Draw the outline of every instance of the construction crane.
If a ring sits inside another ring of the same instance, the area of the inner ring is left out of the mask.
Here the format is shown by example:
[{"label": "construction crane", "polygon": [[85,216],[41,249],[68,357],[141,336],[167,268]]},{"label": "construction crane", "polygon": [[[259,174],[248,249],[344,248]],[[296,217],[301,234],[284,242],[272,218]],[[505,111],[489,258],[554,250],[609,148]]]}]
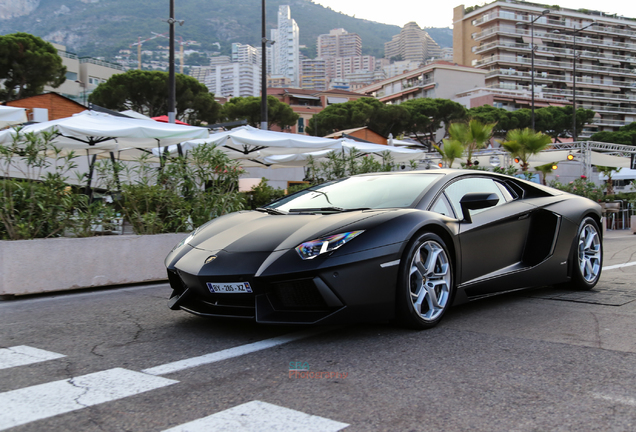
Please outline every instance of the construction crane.
[{"label": "construction crane", "polygon": [[142,41],[140,37],[138,37],[138,42],[134,43],[129,46],[131,49],[133,46],[137,46],[138,52],[138,70],[141,70],[142,66],[141,57],[141,48],[143,44],[143,43],[161,36],[166,37],[167,32],[162,34],[158,34],[153,32],[153,36],[149,38],[143,40]]},{"label": "construction crane", "polygon": [[[196,43],[196,41],[189,40],[187,41],[183,41],[183,38],[179,36],[180,54],[180,73],[183,74],[184,72],[184,48],[182,47],[192,44]],[[152,32],[155,36],[156,37],[165,37],[169,39],[169,37],[164,34],[160,34],[153,32]]]}]

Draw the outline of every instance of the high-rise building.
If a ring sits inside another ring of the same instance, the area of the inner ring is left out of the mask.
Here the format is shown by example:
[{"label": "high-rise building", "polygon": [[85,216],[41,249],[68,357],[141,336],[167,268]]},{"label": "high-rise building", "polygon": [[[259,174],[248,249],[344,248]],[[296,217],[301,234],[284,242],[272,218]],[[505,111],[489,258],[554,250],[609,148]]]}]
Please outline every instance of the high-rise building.
[{"label": "high-rise building", "polygon": [[361,56],[362,52],[362,42],[360,37],[358,34],[348,33],[345,29],[339,28],[331,30],[329,34],[325,34],[318,36],[317,42],[318,54],[318,58],[340,57]]},{"label": "high-rise building", "polygon": [[205,83],[209,90],[217,96],[228,97],[233,97],[260,96],[260,66],[248,63],[226,63],[224,64],[219,64],[213,67],[213,71],[206,76]]},{"label": "high-rise building", "polygon": [[385,58],[398,58],[405,60],[417,61],[424,64],[427,60],[435,58],[437,59],[441,57],[441,49],[438,45],[425,30],[421,29],[415,22],[409,22],[403,27],[398,35],[393,36],[391,41],[385,43]]},{"label": "high-rise building", "polygon": [[238,43],[233,43],[232,48],[231,61],[237,63],[246,63],[260,65],[261,61],[260,50],[252,46]]},{"label": "high-rise building", "polygon": [[[572,105],[573,96],[573,76],[576,69],[576,106],[593,110],[599,115],[582,131],[577,131],[578,137],[585,137],[597,130],[613,130],[636,120],[636,78],[633,71],[636,66],[636,31],[633,26],[634,19],[582,9],[551,8],[544,5],[518,1],[496,1],[477,8],[466,8],[459,6],[454,9],[454,62],[465,65],[471,65],[487,71],[485,88],[472,90],[463,96],[472,96],[471,106],[487,104],[512,110],[531,107],[533,72],[535,107]],[[534,62],[532,54],[531,39],[534,43]]]},{"label": "high-rise building", "polygon": [[329,80],[326,71],[326,60],[318,58],[316,59],[305,59],[301,61],[301,88],[319,91],[326,91]]},{"label": "high-rise building", "polygon": [[210,66],[191,69],[191,75],[205,84],[208,88],[215,96],[228,97],[233,97],[260,96],[260,82],[261,68],[260,51],[249,45],[245,45],[237,43],[232,43],[232,56],[222,56],[212,57],[210,61]]},{"label": "high-rise building", "polygon": [[271,49],[272,55],[268,57],[268,62],[271,62],[271,73],[275,75],[281,75],[289,78],[291,82],[291,87],[300,87],[300,70],[299,29],[294,19],[292,19],[289,5],[280,5],[278,13],[278,29],[271,29],[271,39],[275,42]]},{"label": "high-rise building", "polygon": [[360,71],[366,71],[371,72],[375,70],[376,60],[374,56],[347,56],[345,57],[332,57],[326,59],[327,73],[331,79],[343,79],[345,75]]}]

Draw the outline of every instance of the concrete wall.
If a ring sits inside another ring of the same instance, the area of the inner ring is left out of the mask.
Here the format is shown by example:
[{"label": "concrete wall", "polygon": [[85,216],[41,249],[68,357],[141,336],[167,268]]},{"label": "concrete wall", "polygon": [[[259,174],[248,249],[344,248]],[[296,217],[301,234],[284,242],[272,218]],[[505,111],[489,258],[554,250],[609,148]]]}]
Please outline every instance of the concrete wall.
[{"label": "concrete wall", "polygon": [[163,261],[171,249],[188,234],[175,234],[110,236],[83,238],[65,238],[7,241],[0,241],[0,295],[21,295],[113,285],[162,280],[168,279]]}]

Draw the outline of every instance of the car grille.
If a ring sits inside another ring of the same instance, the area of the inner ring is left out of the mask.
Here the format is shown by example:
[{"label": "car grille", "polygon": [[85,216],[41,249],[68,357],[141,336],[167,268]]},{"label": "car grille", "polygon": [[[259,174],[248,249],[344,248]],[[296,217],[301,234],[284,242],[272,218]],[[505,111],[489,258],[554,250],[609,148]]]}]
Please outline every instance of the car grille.
[{"label": "car grille", "polygon": [[319,292],[312,279],[289,281],[272,284],[269,297],[276,309],[313,310],[321,310],[328,309],[327,304]]}]

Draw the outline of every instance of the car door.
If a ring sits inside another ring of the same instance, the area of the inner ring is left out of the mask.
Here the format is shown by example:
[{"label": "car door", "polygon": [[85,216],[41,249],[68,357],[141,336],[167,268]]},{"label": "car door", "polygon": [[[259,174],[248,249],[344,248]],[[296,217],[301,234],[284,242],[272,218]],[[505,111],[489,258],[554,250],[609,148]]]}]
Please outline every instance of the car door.
[{"label": "car door", "polygon": [[[493,178],[483,176],[475,177],[462,178],[446,186],[444,190],[444,195],[460,221],[459,234],[461,264],[459,284],[464,285],[468,296],[482,295],[502,289],[494,284],[482,283],[519,269],[530,224],[530,214],[536,207],[525,202],[514,194],[505,184]],[[464,221],[460,201],[465,194],[474,192],[496,194],[499,200],[495,206],[478,210],[470,210],[470,222]]]}]

